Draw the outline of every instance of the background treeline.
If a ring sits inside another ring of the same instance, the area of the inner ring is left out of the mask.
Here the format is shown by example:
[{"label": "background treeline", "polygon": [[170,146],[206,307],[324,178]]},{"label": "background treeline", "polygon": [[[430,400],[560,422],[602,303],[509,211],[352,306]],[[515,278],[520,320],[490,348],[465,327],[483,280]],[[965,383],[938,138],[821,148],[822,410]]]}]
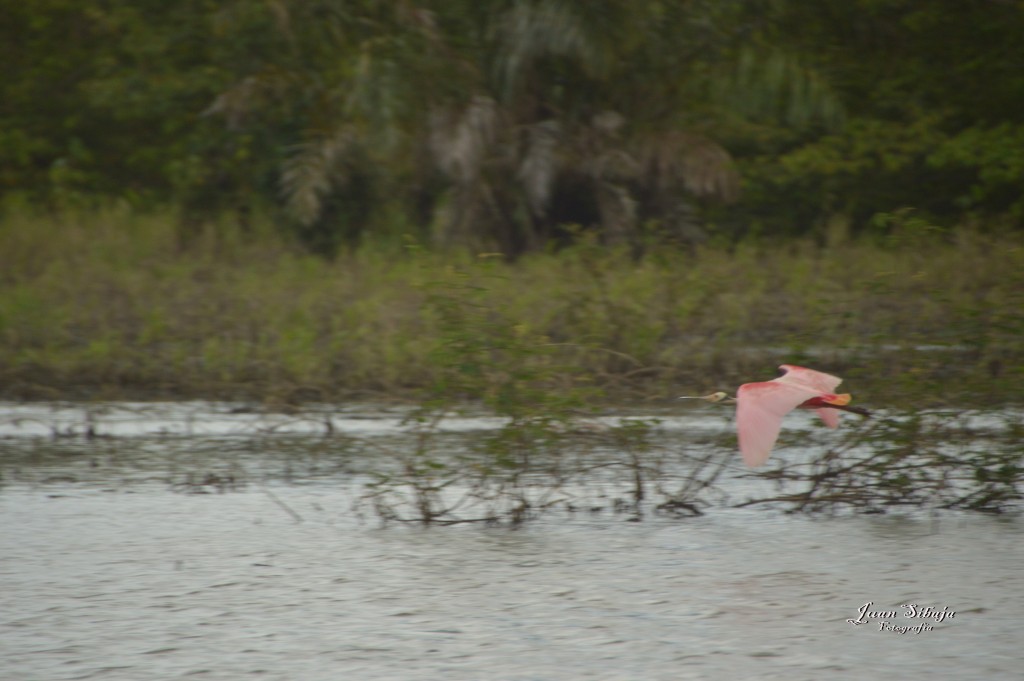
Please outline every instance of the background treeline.
[{"label": "background treeline", "polygon": [[824,237],[833,229],[887,231],[915,219],[930,225],[1019,230],[1024,212],[1024,4],[1007,0],[833,0],[811,3],[782,0],[234,0],[111,0],[87,3],[70,0],[0,1],[0,189],[5,204],[78,209],[118,201],[141,209],[176,206],[184,238],[205,222],[229,216],[244,227],[256,213],[284,226],[314,252],[330,255],[362,241],[412,235],[420,240],[516,255],[572,240],[575,225],[637,250],[653,242],[735,241],[748,235]]}]

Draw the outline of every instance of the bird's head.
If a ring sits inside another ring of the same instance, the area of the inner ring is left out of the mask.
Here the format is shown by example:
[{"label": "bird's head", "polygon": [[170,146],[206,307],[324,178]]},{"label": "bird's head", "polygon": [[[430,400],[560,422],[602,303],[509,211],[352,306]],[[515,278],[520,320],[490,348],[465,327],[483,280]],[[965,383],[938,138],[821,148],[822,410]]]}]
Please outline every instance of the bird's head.
[{"label": "bird's head", "polygon": [[712,403],[729,404],[733,404],[736,400],[727,393],[723,391],[719,391],[703,396],[682,396],[677,399],[697,399],[707,401]]}]

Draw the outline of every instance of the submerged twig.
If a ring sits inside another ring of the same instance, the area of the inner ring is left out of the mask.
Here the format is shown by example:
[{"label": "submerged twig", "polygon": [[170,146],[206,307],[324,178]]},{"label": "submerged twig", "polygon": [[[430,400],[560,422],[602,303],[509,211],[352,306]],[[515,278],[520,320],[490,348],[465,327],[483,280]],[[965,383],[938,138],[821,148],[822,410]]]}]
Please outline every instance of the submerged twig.
[{"label": "submerged twig", "polygon": [[262,491],[274,502],[294,519],[298,523],[304,522],[303,517],[293,509],[265,486],[262,486]]}]

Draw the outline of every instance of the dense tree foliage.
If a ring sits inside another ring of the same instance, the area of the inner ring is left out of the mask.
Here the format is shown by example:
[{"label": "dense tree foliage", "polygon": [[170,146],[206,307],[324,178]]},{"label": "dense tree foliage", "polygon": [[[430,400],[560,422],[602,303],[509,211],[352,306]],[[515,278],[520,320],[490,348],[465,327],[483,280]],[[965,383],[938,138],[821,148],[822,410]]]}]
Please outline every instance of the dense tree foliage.
[{"label": "dense tree foliage", "polygon": [[275,212],[314,249],[327,254],[374,231],[413,231],[439,242],[518,253],[571,237],[570,225],[598,228],[608,243],[642,244],[650,237],[691,240],[712,236],[814,234],[838,217],[857,228],[884,228],[912,215],[939,224],[998,218],[1016,228],[1024,217],[1024,4],[1007,0],[831,0],[819,4],[774,0],[393,0],[213,0],[72,2],[0,0],[4,77],[0,83],[0,189],[7,198],[60,206],[117,197],[142,206],[173,202],[190,221],[221,213]]},{"label": "dense tree foliage", "polygon": [[776,35],[790,35],[793,49],[824,75],[840,96],[847,122],[839,129],[806,137],[788,136],[775,130],[768,145],[758,137],[743,147],[752,151],[743,160],[751,191],[745,208],[753,223],[763,215],[767,230],[781,227],[775,220],[785,207],[796,209],[790,229],[801,232],[836,214],[847,215],[860,225],[912,210],[940,223],[1006,216],[1015,227],[1024,219],[1024,50],[1015,36],[1024,28],[1024,3],[993,1],[859,0],[821,3],[810,11],[787,2],[769,23]]}]

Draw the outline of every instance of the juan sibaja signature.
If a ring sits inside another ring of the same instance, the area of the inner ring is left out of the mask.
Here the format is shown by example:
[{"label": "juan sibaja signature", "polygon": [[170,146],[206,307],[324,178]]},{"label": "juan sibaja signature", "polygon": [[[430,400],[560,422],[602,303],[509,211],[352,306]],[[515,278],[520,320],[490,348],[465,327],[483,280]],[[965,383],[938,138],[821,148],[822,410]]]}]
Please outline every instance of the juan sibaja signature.
[{"label": "juan sibaja signature", "polygon": [[918,634],[924,631],[930,631],[934,629],[931,622],[939,623],[955,617],[956,612],[944,605],[941,609],[931,606],[923,607],[917,604],[903,604],[898,607],[905,609],[902,614],[905,619],[919,620],[916,625],[907,624],[899,625],[894,622],[900,615],[899,610],[870,610],[874,602],[867,602],[858,609],[858,616],[854,619],[846,619],[847,622],[856,626],[877,622],[879,626],[879,631],[888,631],[901,634],[911,633]]}]

